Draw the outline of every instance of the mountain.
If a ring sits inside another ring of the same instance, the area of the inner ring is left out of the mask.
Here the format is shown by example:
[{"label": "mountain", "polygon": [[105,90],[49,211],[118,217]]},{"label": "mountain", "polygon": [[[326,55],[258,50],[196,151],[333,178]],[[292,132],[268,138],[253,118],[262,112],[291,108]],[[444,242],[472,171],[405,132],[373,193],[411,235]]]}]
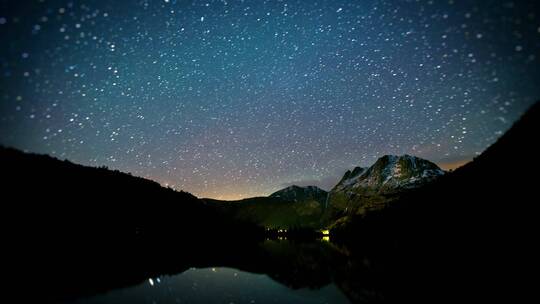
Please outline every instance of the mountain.
[{"label": "mountain", "polygon": [[399,156],[386,155],[378,159],[370,168],[355,167],[352,171],[347,171],[335,187],[329,193],[315,186],[302,187],[294,185],[277,191],[266,197],[250,198],[238,201],[223,201],[208,199],[203,200],[227,215],[239,220],[252,222],[267,228],[319,228],[331,226],[336,222],[348,219],[348,215],[363,214],[369,211],[382,209],[405,192],[422,186],[444,175],[444,171],[432,162],[416,157],[407,155]]},{"label": "mountain", "polygon": [[375,164],[368,168],[357,167],[352,171],[347,171],[341,181],[334,187],[333,191],[350,191],[356,188],[367,189],[378,192],[386,192],[409,188],[417,187],[444,174],[444,171],[440,169],[437,165],[431,162],[417,157],[406,155],[400,156],[388,155],[384,155],[375,162]]},{"label": "mountain", "polygon": [[[475,231],[479,223],[492,225],[493,231],[498,231],[500,227],[523,222],[510,220],[518,218],[531,216],[536,213],[525,212],[533,205],[531,201],[537,196],[537,174],[540,170],[539,164],[536,160],[540,154],[540,148],[535,143],[535,132],[540,129],[540,102],[537,102],[500,138],[472,161],[424,186],[412,189],[395,201],[391,207],[373,213],[369,216],[354,215],[349,222],[362,227],[375,226],[375,222],[392,227],[389,223],[403,221],[429,224],[441,228],[442,223],[448,224],[448,227],[468,227]],[[332,196],[337,187],[330,192]],[[509,231],[521,225],[515,225]]]},{"label": "mountain", "polygon": [[251,222],[267,228],[320,228],[320,218],[324,209],[324,205],[327,196],[327,192],[317,187],[313,186],[302,187],[293,185],[275,192],[267,197],[259,197],[251,198],[235,201],[222,201],[210,199],[203,199],[206,203],[215,207],[223,213],[238,220]]},{"label": "mountain", "polygon": [[287,201],[296,202],[310,201],[315,201],[321,204],[325,203],[328,192],[315,186],[310,186],[302,187],[293,185],[273,193],[268,197],[273,197],[280,198]]},{"label": "mountain", "polygon": [[444,171],[432,162],[416,157],[407,155],[399,156],[386,155],[378,159],[370,168],[356,167],[352,170],[346,172],[343,177],[329,193],[315,186],[302,187],[293,185],[275,192],[267,197],[250,198],[237,201],[223,201],[208,199],[203,200],[213,206],[221,212],[238,220],[248,221],[267,228],[313,228],[317,229],[331,226],[337,222],[347,220],[349,215],[363,214],[369,211],[382,209],[405,192],[422,186],[444,175]]},{"label": "mountain", "polygon": [[445,172],[435,164],[427,160],[408,155],[397,156],[391,155],[385,155],[379,158],[370,168],[355,167],[352,171],[347,171],[341,180],[329,193],[322,221],[324,225],[331,225],[333,221],[351,214],[363,214],[367,212],[384,208],[391,201],[395,199],[408,190],[420,187],[441,177]]}]

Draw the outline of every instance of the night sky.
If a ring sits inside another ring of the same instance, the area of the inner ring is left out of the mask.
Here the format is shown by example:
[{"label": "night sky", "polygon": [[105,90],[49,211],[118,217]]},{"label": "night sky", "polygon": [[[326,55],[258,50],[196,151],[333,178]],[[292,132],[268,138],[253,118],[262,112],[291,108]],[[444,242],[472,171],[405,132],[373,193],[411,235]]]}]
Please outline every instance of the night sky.
[{"label": "night sky", "polygon": [[447,168],[471,159],[492,143],[540,96],[540,16],[535,1],[314,1],[183,1],[177,0],[89,1],[0,1],[0,144],[32,152],[44,153],[86,165],[103,166],[143,176],[202,197],[230,199],[267,194],[291,184],[315,184],[329,190],[346,170],[358,165],[367,166],[384,154],[410,154],[429,159]]}]

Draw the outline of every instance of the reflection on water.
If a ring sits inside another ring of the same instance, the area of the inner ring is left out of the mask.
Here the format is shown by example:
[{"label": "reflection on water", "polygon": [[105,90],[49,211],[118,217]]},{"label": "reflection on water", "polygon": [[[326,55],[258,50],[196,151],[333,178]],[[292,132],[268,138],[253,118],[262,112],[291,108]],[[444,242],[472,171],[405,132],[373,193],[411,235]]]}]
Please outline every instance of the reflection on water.
[{"label": "reflection on water", "polygon": [[9,291],[22,298],[18,302],[31,302],[28,297],[40,297],[39,303],[266,303],[330,303],[423,302],[439,303],[452,295],[461,302],[470,291],[477,292],[476,280],[487,276],[468,276],[478,260],[466,260],[464,247],[439,247],[417,242],[398,242],[390,238],[352,236],[347,243],[340,243],[338,238],[332,237],[329,241],[279,240],[254,239],[250,241],[225,239],[191,239],[157,238],[153,236],[149,238],[139,237],[123,242],[106,242],[99,240],[75,245],[68,243],[54,244],[45,249],[29,251],[24,263],[16,264],[17,269],[7,276],[15,283],[10,285]]},{"label": "reflection on water", "polygon": [[344,303],[375,302],[388,299],[388,295],[397,295],[400,299],[403,290],[416,292],[415,288],[402,284],[411,278],[399,278],[400,273],[408,274],[408,270],[402,271],[395,265],[412,265],[409,259],[403,260],[394,248],[385,248],[376,252],[350,248],[324,240],[314,241],[267,240],[259,243],[228,244],[207,242],[202,244],[182,243],[165,248],[157,245],[136,247],[118,253],[116,258],[109,253],[96,260],[100,263],[88,264],[76,262],[77,268],[58,269],[48,272],[55,276],[56,284],[46,284],[44,289],[63,303]]},{"label": "reflection on water", "polygon": [[297,290],[291,289],[275,281],[265,274],[256,274],[225,267],[193,269],[192,268],[178,275],[151,278],[137,286],[111,291],[105,294],[77,301],[74,303],[85,303],[89,304],[106,303],[349,303],[349,301],[333,283],[319,289],[302,288]]}]

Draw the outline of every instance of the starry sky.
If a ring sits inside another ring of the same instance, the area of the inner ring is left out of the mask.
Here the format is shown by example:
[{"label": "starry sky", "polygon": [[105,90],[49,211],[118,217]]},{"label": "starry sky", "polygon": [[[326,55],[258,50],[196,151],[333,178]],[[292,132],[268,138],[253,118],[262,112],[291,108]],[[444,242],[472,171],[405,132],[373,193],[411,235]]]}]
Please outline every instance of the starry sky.
[{"label": "starry sky", "polygon": [[106,166],[154,180],[179,190],[183,189],[201,197],[232,199],[267,194],[292,184],[332,187],[346,170],[358,165],[367,166],[384,154],[414,154],[450,169],[479,154],[507,130],[516,119],[540,97],[540,15],[536,1],[421,1],[343,1],[183,0],[81,1],[0,1],[0,144],[93,166]]}]

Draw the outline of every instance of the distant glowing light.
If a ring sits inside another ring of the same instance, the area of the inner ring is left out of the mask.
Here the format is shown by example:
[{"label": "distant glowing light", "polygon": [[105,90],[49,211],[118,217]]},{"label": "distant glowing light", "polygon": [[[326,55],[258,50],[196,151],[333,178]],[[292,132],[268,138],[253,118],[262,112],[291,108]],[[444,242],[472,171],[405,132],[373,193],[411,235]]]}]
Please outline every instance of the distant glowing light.
[{"label": "distant glowing light", "polygon": [[322,241],[330,241],[330,234],[329,230],[322,230],[320,231],[322,235]]},{"label": "distant glowing light", "polygon": [[150,285],[153,286],[154,286],[154,282],[152,278],[149,278],[148,280]]}]

